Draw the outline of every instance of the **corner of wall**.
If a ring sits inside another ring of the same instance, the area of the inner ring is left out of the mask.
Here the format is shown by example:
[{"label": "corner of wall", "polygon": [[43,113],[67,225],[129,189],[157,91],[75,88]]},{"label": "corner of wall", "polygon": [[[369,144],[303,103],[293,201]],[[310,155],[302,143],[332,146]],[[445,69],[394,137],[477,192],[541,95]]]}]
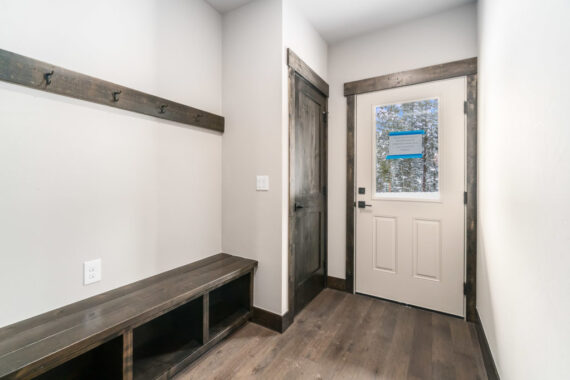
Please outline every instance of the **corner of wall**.
[{"label": "corner of wall", "polygon": [[[256,0],[223,15],[223,106],[228,129],[223,138],[223,251],[248,257],[257,260],[259,264],[256,274],[254,292],[254,306],[278,314],[283,314],[283,245],[283,187],[283,137],[282,124],[283,100],[281,71],[283,55],[282,0]],[[255,191],[255,175],[268,175],[270,179],[270,191]]]}]

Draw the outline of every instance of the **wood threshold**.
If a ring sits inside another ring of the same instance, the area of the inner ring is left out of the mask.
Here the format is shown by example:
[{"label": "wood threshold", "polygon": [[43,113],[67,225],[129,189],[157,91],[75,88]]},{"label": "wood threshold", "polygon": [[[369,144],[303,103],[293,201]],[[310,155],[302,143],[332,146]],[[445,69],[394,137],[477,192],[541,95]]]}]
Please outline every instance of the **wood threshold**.
[{"label": "wood threshold", "polygon": [[0,49],[0,80],[11,83],[35,89],[124,110],[220,132],[224,132],[224,118],[220,116],[195,108],[152,95],[110,82],[73,71],[8,51]]}]

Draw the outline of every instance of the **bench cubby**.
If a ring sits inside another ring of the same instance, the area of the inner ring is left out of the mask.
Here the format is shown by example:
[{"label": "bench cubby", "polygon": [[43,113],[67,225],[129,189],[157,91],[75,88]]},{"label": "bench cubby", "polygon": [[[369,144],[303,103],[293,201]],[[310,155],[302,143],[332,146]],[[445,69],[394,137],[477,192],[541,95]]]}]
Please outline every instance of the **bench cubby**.
[{"label": "bench cubby", "polygon": [[193,354],[204,344],[203,337],[203,295],[162,315],[138,327],[133,330],[133,375],[134,379],[154,378],[166,372],[173,366]]},{"label": "bench cubby", "polygon": [[59,380],[63,379],[70,380],[94,380],[101,379],[118,380],[122,379],[123,374],[122,369],[123,359],[122,355],[123,351],[122,336],[119,336],[62,364],[52,369],[37,377],[38,380]]},{"label": "bench cubby", "polygon": [[250,319],[253,311],[253,275],[258,262],[226,254],[219,254],[199,261],[122,287],[0,329],[0,379],[28,379],[37,378],[42,380],[61,379],[169,379]]},{"label": "bench cubby", "polygon": [[251,275],[247,274],[220,287],[214,290],[209,293],[209,337],[214,338],[219,334],[224,332],[227,328],[232,326],[238,321],[246,317],[251,309],[250,299],[250,291]]}]

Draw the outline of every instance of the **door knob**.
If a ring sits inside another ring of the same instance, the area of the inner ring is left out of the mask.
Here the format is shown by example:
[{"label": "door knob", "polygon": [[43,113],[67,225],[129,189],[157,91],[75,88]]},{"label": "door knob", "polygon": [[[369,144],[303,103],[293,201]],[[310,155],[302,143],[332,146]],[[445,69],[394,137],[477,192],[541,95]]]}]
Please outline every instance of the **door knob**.
[{"label": "door knob", "polygon": [[302,204],[295,202],[294,206],[294,210],[297,211],[299,209],[301,209],[305,207]]},{"label": "door knob", "polygon": [[367,205],[365,201],[358,201],[358,208],[372,207],[372,205],[368,204]]}]

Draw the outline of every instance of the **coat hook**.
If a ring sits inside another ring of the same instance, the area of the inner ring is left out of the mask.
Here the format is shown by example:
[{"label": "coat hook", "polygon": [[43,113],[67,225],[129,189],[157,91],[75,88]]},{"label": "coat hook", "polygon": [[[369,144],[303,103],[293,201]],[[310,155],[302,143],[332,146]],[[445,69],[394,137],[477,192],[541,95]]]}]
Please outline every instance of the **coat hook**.
[{"label": "coat hook", "polygon": [[45,82],[46,80],[46,85],[50,85],[51,83],[51,77],[52,77],[54,73],[53,69],[51,72],[47,73],[44,74]]},{"label": "coat hook", "polygon": [[119,100],[119,95],[123,92],[120,90],[118,91],[116,91],[112,93],[113,97],[113,101],[116,102],[120,101]]},{"label": "coat hook", "polygon": [[160,114],[164,114],[165,113],[165,109],[169,106],[167,105],[161,105],[160,108],[159,114],[160,112]]}]

